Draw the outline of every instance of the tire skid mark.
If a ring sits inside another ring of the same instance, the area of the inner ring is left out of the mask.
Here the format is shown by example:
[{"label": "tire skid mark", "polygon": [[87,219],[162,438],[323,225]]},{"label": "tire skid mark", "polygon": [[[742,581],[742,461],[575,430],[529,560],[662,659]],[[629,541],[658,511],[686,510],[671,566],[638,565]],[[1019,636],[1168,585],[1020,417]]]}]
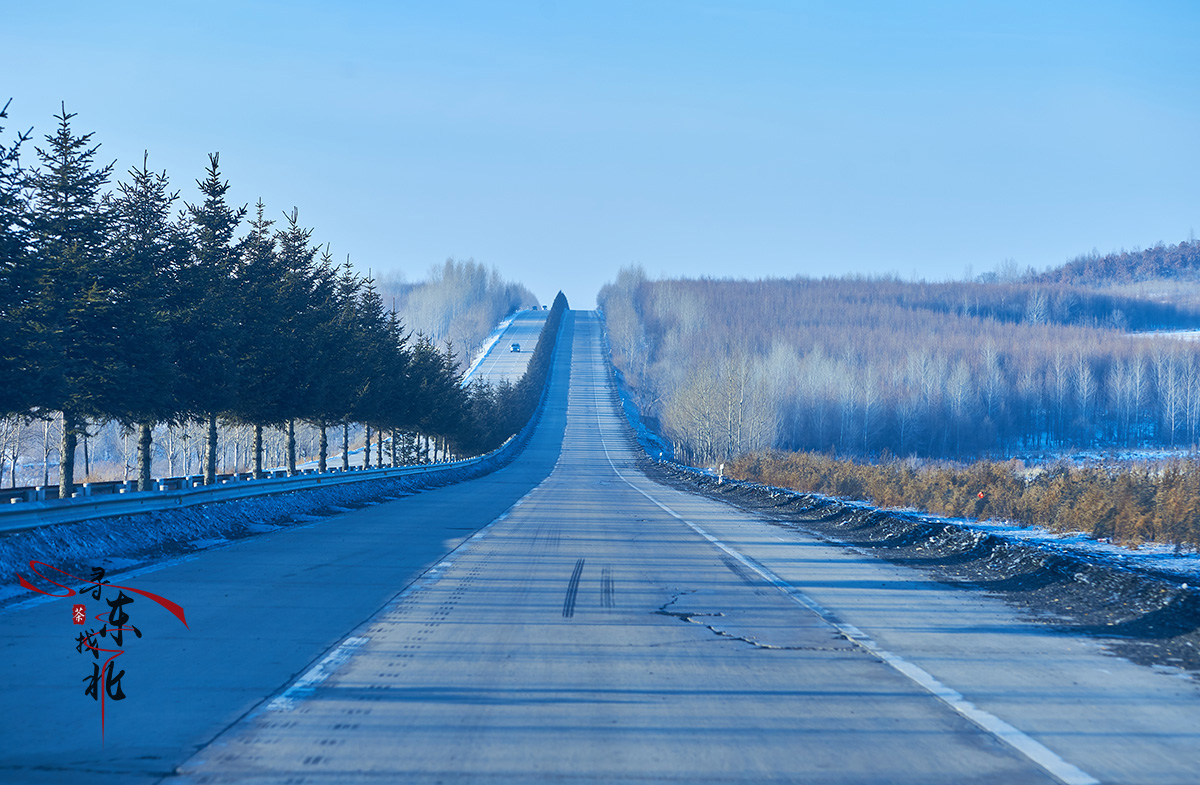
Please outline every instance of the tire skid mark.
[{"label": "tire skid mark", "polygon": [[754,590],[755,594],[762,596],[767,593],[763,591],[761,581],[748,571],[741,564],[725,555],[723,553],[720,558],[726,567],[732,572],[741,580]]},{"label": "tire skid mark", "polygon": [[569,582],[562,609],[562,616],[565,618],[572,618],[574,614],[579,586],[580,581],[585,561],[585,559],[579,558],[576,563],[571,577]]}]

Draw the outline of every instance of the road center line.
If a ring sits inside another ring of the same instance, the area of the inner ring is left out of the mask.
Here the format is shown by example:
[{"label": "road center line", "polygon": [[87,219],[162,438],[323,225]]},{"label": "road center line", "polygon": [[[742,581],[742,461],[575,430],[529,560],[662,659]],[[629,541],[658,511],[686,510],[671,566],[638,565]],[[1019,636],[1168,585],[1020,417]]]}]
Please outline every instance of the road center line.
[{"label": "road center line", "polygon": [[600,419],[601,405],[600,386],[595,393],[597,426],[601,445],[611,469],[623,482],[669,515],[683,523],[717,548],[756,573],[797,604],[815,613],[847,638],[860,646],[980,728],[996,737],[1066,785],[1101,785],[1099,780],[1065,760],[1039,742],[1000,718],[975,706],[960,693],[947,686],[922,668],[884,649],[859,629],[838,619],[835,614],[763,565],[722,542],[698,525],[682,516],[630,481],[616,466],[609,452]]}]

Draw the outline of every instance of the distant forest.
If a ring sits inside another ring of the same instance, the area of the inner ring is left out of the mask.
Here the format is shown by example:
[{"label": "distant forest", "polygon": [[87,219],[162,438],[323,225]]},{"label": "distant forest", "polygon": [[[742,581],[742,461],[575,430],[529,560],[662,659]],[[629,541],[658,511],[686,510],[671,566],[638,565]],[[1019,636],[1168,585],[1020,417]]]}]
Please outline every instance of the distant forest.
[{"label": "distant forest", "polygon": [[[165,172],[150,170],[147,158],[112,188],[113,165],[99,165],[92,133],[78,135],[65,108],[27,166],[29,133],[0,146],[0,422],[6,457],[15,462],[25,424],[58,422],[60,498],[74,491],[76,447],[101,425],[116,422],[128,433],[137,432],[139,488],[149,487],[155,426],[203,423],[205,483],[216,481],[221,423],[253,429],[253,473],[263,474],[263,432],[272,427],[286,430],[288,470],[296,471],[296,423],[307,422],[319,431],[319,466],[326,469],[328,428],[340,429],[345,456],[350,423],[365,424],[367,447],[375,431],[380,462],[384,431],[392,433],[392,460],[398,444],[419,435],[442,445],[441,453],[477,454],[497,446],[526,420],[539,393],[525,385],[460,387],[459,359],[447,335],[412,334],[401,311],[388,307],[374,281],[335,261],[327,246],[316,244],[294,208],[275,220],[260,201],[253,210],[231,204],[216,153],[190,201],[173,190]],[[470,264],[450,264],[443,269],[444,300],[466,295],[451,279],[482,280],[459,313],[479,308],[479,320],[491,320],[529,294]],[[419,292],[440,292],[437,282]]]},{"label": "distant forest", "polygon": [[680,459],[703,464],[766,448],[831,451],[845,455],[963,457],[1079,447],[1195,444],[1200,437],[1200,348],[1193,342],[1136,333],[1200,327],[1200,314],[1175,305],[1046,281],[909,283],[893,279],[649,280],[639,268],[630,268],[600,292],[614,359],[647,422],[675,445]]}]

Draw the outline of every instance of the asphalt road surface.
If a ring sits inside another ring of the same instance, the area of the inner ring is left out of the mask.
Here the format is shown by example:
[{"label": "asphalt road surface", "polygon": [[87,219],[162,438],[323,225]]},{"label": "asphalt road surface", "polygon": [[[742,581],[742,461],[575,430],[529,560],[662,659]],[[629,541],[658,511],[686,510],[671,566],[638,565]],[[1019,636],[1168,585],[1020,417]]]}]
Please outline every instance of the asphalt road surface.
[{"label": "asphalt road surface", "polygon": [[[543,310],[534,311],[526,310],[518,312],[510,324],[501,335],[493,348],[474,370],[470,376],[470,380],[482,379],[494,383],[505,380],[514,383],[523,375],[537,343],[541,330],[550,312]],[[517,343],[521,350],[515,353],[511,348],[512,343]]]},{"label": "asphalt road surface", "polygon": [[984,595],[927,582],[919,573],[764,523],[724,504],[657,485],[638,472],[602,358],[598,323],[592,314],[576,312],[566,320],[546,414],[525,456],[487,478],[354,512],[298,530],[263,536],[117,582],[160,593],[187,606],[189,631],[148,603],[136,606],[147,635],[129,644],[125,701],[109,704],[105,747],[99,747],[98,711],[79,681],[86,656],[75,652],[63,599],[5,613],[2,780],[18,782],[151,782],[170,772],[169,782],[338,783],[712,782],[895,783],[1193,783],[1200,780],[1200,694],[1194,681],[1106,656],[1092,641],[1053,634]]}]

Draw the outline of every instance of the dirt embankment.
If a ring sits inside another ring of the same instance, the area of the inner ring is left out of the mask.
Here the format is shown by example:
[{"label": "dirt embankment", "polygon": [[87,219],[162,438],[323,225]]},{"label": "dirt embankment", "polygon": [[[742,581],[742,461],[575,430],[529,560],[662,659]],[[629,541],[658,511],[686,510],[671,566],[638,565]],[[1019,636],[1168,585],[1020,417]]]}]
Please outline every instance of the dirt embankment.
[{"label": "dirt embankment", "polygon": [[665,484],[709,495],[751,512],[779,526],[797,528],[827,540],[854,546],[892,562],[920,569],[938,581],[967,590],[985,591],[1022,610],[1030,621],[1103,640],[1108,651],[1139,663],[1185,669],[1200,679],[1200,589],[1186,586],[1186,578],[1158,571],[1128,567],[1085,554],[1048,549],[916,515],[885,511],[842,503],[829,498],[716,479],[669,464],[645,459],[643,468],[652,477]]}]

